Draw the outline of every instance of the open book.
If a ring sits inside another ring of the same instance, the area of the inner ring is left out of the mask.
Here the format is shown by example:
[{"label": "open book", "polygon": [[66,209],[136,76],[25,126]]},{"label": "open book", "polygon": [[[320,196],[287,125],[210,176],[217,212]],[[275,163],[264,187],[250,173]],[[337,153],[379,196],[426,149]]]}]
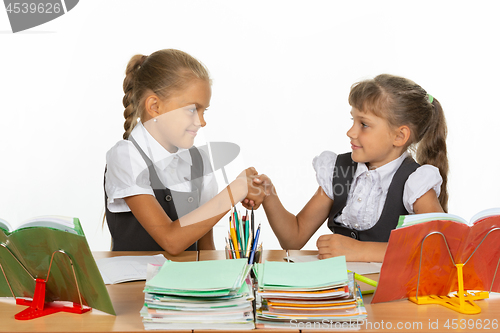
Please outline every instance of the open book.
[{"label": "open book", "polygon": [[[80,304],[80,295],[84,305],[112,314],[115,313],[105,285],[97,267],[78,218],[55,216],[46,216],[34,218],[20,224],[14,229],[4,220],[0,221],[0,264],[2,268],[0,272],[0,297],[33,298],[35,293],[35,278],[46,280],[45,289],[45,301],[68,301]],[[78,282],[78,287],[75,281],[75,275]],[[47,277],[50,265],[49,279]]]},{"label": "open book", "polygon": [[463,269],[464,289],[482,291],[500,291],[500,276],[494,277],[500,258],[500,208],[494,208],[479,212],[469,222],[455,215],[442,213],[420,214],[400,217],[398,227],[391,232],[387,249],[382,266],[378,285],[372,303],[388,301],[415,296],[418,284],[418,296],[429,295],[447,295],[451,292],[458,290],[457,270],[454,264],[464,264]]},{"label": "open book", "polygon": [[32,218],[23,222],[15,227],[15,228],[11,226],[8,221],[0,218],[0,229],[3,229],[5,233],[9,234],[17,230],[33,227],[45,227],[73,233],[74,234],[82,234],[80,224],[75,224],[74,219],[72,218],[61,216],[53,216],[43,216]]},{"label": "open book", "polygon": [[487,217],[493,216],[500,215],[500,208],[493,208],[484,210],[476,214],[468,221],[459,216],[451,214],[445,213],[430,213],[424,214],[404,215],[400,216],[397,227],[398,228],[404,227],[425,222],[428,222],[436,220],[447,220],[462,223],[471,226]]}]

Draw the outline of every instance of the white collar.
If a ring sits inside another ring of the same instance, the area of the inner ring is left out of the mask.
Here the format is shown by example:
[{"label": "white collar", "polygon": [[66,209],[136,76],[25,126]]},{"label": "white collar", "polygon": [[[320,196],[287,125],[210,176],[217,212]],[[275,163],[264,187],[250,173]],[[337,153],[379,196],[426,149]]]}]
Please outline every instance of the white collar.
[{"label": "white collar", "polygon": [[389,162],[384,165],[372,170],[369,170],[365,163],[358,163],[358,165],[354,177],[355,180],[361,175],[367,172],[370,173],[376,174],[379,176],[381,183],[385,183],[390,182],[392,178],[403,162],[408,155],[408,151],[404,151],[402,155],[396,159]]},{"label": "white collar", "polygon": [[190,165],[192,165],[192,161],[191,156],[188,149],[178,148],[178,151],[174,153],[171,153],[162,146],[146,129],[140,121],[134,128],[130,134],[144,152],[151,160],[157,167],[163,170],[177,157],[188,163]]}]

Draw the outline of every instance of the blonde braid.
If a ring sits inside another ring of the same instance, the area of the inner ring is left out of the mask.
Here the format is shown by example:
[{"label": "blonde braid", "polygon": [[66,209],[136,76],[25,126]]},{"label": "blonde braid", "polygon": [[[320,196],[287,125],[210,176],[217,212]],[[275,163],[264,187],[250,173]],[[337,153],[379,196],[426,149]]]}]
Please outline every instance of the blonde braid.
[{"label": "blonde braid", "polygon": [[125,119],[124,126],[125,131],[123,135],[123,139],[127,139],[138,121],[139,116],[140,117],[137,106],[137,96],[135,96],[135,84],[136,74],[139,69],[144,62],[147,57],[139,54],[132,57],[127,66],[125,74],[126,74],[123,84],[123,90],[125,94],[123,98],[123,105],[125,109],[123,114]]}]

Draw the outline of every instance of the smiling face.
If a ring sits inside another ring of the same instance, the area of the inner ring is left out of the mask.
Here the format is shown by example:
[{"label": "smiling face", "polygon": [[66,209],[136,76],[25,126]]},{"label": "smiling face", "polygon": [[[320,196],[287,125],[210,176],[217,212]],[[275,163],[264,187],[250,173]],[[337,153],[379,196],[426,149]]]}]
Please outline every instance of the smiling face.
[{"label": "smiling face", "polygon": [[205,126],[204,113],[210,104],[211,94],[211,88],[208,81],[197,79],[193,79],[185,89],[175,93],[165,101],[158,99],[148,107],[153,108],[156,116],[144,123],[145,128],[165,149],[174,154],[179,148],[190,149],[193,145],[195,136],[200,128]]},{"label": "smiling face", "polygon": [[401,155],[403,149],[399,141],[399,137],[400,129],[394,129],[390,127],[388,121],[383,118],[377,116],[371,112],[362,112],[353,107],[351,112],[353,123],[347,134],[351,141],[352,154],[352,158],[355,162],[366,163],[369,168],[372,169],[382,166],[397,158]]}]

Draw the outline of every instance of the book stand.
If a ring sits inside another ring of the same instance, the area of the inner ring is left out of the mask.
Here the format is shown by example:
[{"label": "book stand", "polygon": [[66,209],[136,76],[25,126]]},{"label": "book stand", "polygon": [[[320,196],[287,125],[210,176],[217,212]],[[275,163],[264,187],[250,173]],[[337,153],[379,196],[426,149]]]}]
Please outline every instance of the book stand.
[{"label": "book stand", "polygon": [[[445,237],[441,232],[432,232],[425,236],[421,243],[420,259],[416,293],[415,297],[409,297],[409,300],[417,304],[439,304],[456,311],[465,314],[477,314],[481,312],[481,308],[473,301],[489,298],[489,293],[493,286],[500,261],[500,257],[497,264],[491,285],[490,290],[486,291],[473,292],[464,290],[463,271],[463,267],[474,254],[484,241],[488,235],[495,231],[500,230],[500,228],[493,228],[487,233],[469,257],[464,263],[455,263]],[[453,265],[457,268],[458,290],[456,294],[452,294],[447,296],[435,295],[418,296],[423,250],[423,246],[426,239],[430,236],[435,234],[441,235],[447,248],[450,259]]]},{"label": "book stand", "polygon": [[[26,305],[29,307],[15,315],[15,319],[22,320],[32,319],[58,312],[67,312],[81,314],[90,311],[92,307],[84,306],[78,284],[78,280],[76,276],[73,261],[69,255],[63,250],[59,250],[52,253],[46,279],[35,278],[9,249],[3,242],[0,246],[4,247],[35,282],[36,284],[33,299],[31,300],[23,298],[16,298],[12,288],[3,268],[0,263],[0,267],[11,292],[16,301],[16,305]],[[70,262],[80,302],[79,304],[73,303],[69,305],[65,302],[45,302],[45,298],[46,284],[49,278],[53,260],[56,253],[64,254]]]}]

